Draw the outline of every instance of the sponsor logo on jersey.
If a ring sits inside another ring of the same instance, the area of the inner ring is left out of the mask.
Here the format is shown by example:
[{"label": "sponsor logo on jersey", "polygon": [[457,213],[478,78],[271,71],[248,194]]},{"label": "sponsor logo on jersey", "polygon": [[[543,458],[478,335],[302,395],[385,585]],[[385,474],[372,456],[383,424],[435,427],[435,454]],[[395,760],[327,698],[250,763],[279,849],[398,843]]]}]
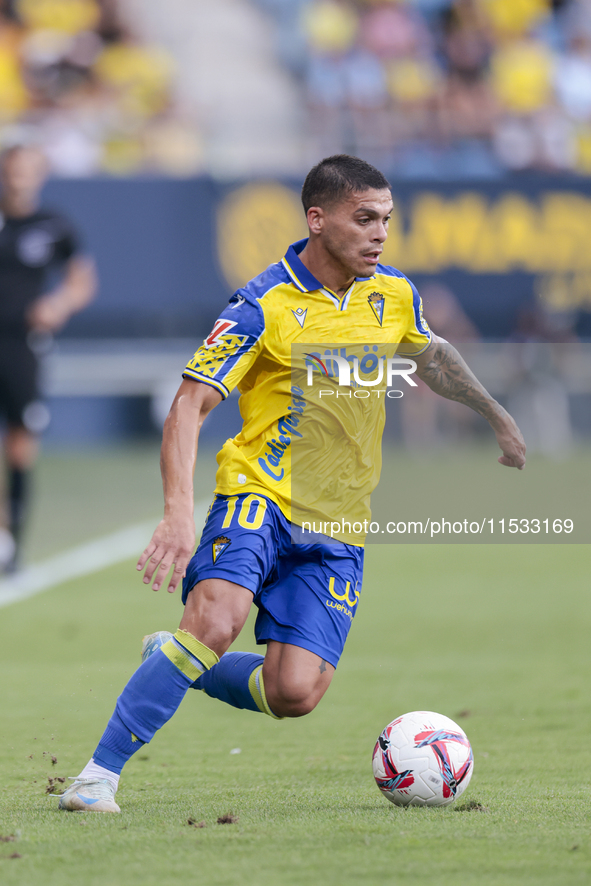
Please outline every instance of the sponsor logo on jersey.
[{"label": "sponsor logo on jersey", "polygon": [[296,386],[291,386],[292,401],[288,407],[288,413],[280,418],[277,425],[278,435],[265,443],[265,448],[262,456],[258,458],[258,463],[268,476],[277,481],[281,481],[285,474],[285,470],[281,465],[282,460],[294,436],[300,437],[303,435],[296,429],[305,407],[305,402],[302,389]]},{"label": "sponsor logo on jersey", "polygon": [[372,292],[368,297],[368,302],[376,318],[382,327],[384,309],[385,297],[384,295],[378,292]]},{"label": "sponsor logo on jersey", "polygon": [[304,309],[300,307],[296,309],[292,309],[292,313],[302,329],[303,329],[306,318],[307,312],[308,309]]},{"label": "sponsor logo on jersey", "polygon": [[231,544],[231,540],[224,536],[220,536],[215,538],[212,544],[212,555],[213,563],[216,563],[217,560]]}]

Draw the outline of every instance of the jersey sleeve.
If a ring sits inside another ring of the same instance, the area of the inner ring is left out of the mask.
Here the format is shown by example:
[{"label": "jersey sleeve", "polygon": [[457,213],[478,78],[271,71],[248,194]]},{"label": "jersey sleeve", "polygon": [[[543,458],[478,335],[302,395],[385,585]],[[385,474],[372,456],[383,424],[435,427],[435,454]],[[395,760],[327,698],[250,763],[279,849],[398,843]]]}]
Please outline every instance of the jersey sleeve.
[{"label": "jersey sleeve", "polygon": [[264,317],[263,312],[257,300],[246,296],[239,289],[231,299],[229,304],[215,323],[213,329],[188,363],[182,377],[191,378],[210,385],[217,389],[225,399],[247,372],[260,352],[264,328]]},{"label": "jersey sleeve", "polygon": [[417,289],[411,281],[405,278],[410,288],[412,296],[412,301],[407,329],[401,340],[397,353],[401,355],[415,356],[425,351],[431,342],[432,334],[430,329],[426,321],[423,316],[423,308],[422,301]]}]

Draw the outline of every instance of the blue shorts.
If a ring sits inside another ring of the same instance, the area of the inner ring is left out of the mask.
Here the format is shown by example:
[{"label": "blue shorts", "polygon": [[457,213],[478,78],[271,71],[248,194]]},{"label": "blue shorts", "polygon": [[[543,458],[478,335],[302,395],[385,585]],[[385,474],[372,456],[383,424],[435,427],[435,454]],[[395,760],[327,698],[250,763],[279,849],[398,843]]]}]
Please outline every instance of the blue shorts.
[{"label": "blue shorts", "polygon": [[273,502],[263,496],[246,493],[234,496],[215,495],[197,550],[189,564],[183,583],[183,604],[197,582],[210,578],[225,579],[249,589],[259,610],[255,627],[255,634],[258,645],[274,640],[308,649],[336,667],[357,609],[361,588],[364,552],[360,547],[343,543],[292,544],[291,524]]}]

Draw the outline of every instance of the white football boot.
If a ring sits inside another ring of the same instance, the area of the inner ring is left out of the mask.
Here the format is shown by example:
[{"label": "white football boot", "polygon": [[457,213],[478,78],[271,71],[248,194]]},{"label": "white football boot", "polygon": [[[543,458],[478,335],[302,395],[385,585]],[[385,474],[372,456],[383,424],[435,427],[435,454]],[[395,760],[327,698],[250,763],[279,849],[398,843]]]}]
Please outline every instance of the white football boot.
[{"label": "white football boot", "polygon": [[[120,808],[114,800],[115,790],[110,782],[106,779],[78,778],[73,779],[73,784],[60,796],[59,808],[70,811],[87,811],[120,813]],[[166,631],[159,631],[144,637],[142,641],[141,661],[145,661],[158,649],[171,639],[174,634]]]},{"label": "white football boot", "polygon": [[59,809],[70,811],[101,812],[120,813],[120,808],[115,801],[115,787],[106,779],[78,778],[73,778],[73,784],[69,786],[59,799]]},{"label": "white football boot", "polygon": [[142,642],[141,658],[142,662],[146,661],[155,651],[161,647],[173,637],[173,633],[166,631],[159,631],[154,633],[144,636]]}]

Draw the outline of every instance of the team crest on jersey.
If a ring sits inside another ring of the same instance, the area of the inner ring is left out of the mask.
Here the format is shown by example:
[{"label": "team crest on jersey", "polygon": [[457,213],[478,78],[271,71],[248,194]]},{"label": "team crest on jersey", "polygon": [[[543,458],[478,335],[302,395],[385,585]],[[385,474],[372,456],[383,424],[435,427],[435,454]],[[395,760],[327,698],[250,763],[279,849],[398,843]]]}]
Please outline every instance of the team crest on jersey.
[{"label": "team crest on jersey", "polygon": [[217,559],[221,556],[231,543],[230,539],[224,536],[220,536],[215,538],[212,544],[212,555],[213,563],[216,563]]},{"label": "team crest on jersey", "polygon": [[306,318],[307,313],[307,309],[304,309],[300,307],[296,309],[292,309],[292,313],[302,329],[303,329]]},{"label": "team crest on jersey", "polygon": [[385,296],[378,292],[372,292],[368,297],[368,302],[376,318],[382,327],[384,308]]}]

